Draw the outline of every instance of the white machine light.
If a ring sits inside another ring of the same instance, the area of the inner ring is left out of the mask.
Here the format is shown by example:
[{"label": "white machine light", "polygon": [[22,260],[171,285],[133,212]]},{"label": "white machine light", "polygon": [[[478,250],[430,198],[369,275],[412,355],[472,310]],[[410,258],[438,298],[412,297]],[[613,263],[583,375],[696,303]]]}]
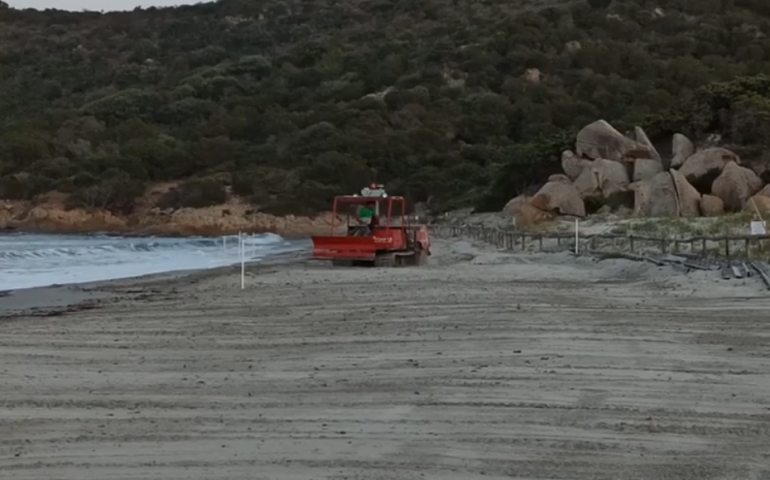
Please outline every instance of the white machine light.
[{"label": "white machine light", "polygon": [[369,188],[365,188],[361,190],[361,196],[366,197],[383,197],[385,193],[384,189],[380,188],[375,190]]}]

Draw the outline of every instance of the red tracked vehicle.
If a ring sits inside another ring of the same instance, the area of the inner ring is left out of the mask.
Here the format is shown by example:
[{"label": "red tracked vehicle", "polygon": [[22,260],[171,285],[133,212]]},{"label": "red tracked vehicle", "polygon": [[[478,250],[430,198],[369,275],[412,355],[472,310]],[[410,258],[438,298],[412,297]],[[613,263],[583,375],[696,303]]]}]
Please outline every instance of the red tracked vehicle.
[{"label": "red tracked vehicle", "polygon": [[[428,230],[425,225],[410,223],[410,219],[406,214],[406,206],[404,198],[399,196],[388,196],[382,185],[372,185],[371,188],[364,188],[360,195],[338,196],[334,198],[332,222],[330,236],[312,236],[313,249],[311,258],[319,260],[331,260],[333,265],[405,266],[425,266],[431,252]],[[375,213],[368,225],[360,223],[351,212],[352,208],[373,205]],[[346,225],[333,223],[336,218],[346,215]]]}]

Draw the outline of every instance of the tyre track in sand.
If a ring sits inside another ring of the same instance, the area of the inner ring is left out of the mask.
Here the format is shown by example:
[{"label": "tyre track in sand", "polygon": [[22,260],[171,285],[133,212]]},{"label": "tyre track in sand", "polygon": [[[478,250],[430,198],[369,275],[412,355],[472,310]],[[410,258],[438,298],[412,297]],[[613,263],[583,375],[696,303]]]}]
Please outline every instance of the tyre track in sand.
[{"label": "tyre track in sand", "polygon": [[338,269],[300,264],[253,275],[246,291],[237,290],[238,277],[222,276],[157,285],[158,295],[139,302],[126,299],[92,310],[58,317],[21,319],[0,323],[0,407],[0,472],[12,479],[264,479],[467,479],[471,478],[694,479],[760,478],[770,461],[770,323],[767,319],[770,297],[750,284],[717,285],[704,272],[686,277],[668,270],[616,260],[594,264],[557,255],[522,259],[464,244],[439,242],[440,255],[429,268],[400,270]]}]

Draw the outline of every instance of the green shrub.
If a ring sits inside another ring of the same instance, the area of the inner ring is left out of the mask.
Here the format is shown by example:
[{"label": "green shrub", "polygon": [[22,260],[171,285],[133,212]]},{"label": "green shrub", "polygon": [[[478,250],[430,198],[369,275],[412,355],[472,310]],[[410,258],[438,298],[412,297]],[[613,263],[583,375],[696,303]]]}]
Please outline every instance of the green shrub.
[{"label": "green shrub", "polygon": [[[130,210],[131,196],[147,182],[174,182],[226,172],[233,175],[233,189],[262,208],[287,214],[328,208],[331,195],[355,192],[371,179],[385,184],[392,194],[404,194],[412,202],[430,201],[437,210],[474,206],[479,210],[498,210],[512,197],[538,185],[560,168],[560,148],[574,148],[574,132],[601,117],[622,130],[640,124],[655,142],[669,142],[672,132],[683,132],[696,141],[716,133],[749,164],[770,148],[770,79],[760,74],[770,72],[770,2],[763,0],[584,0],[568,2],[456,0],[452,3],[429,0],[355,2],[354,9],[323,1],[299,15],[283,4],[232,0],[166,9],[100,14],[5,9],[0,17],[0,194],[26,199],[50,187],[74,194],[76,203]],[[165,206],[202,206],[220,203],[226,196],[222,186],[213,181],[183,185],[162,199]],[[110,169],[127,173],[125,187],[102,175]],[[548,138],[561,138],[558,149]]]},{"label": "green shrub", "polygon": [[8,175],[0,178],[0,198],[19,200],[31,200],[36,196],[54,189],[55,182],[47,177],[22,172],[17,174]]},{"label": "green shrub", "polygon": [[136,201],[145,191],[145,185],[140,181],[133,179],[124,172],[113,170],[106,172],[95,184],[74,190],[68,200],[68,208],[87,208],[104,209],[119,214],[130,214],[136,206]]},{"label": "green shrub", "polygon": [[202,208],[222,204],[226,202],[227,198],[227,193],[221,179],[213,178],[189,179],[176,187],[163,194],[157,201],[156,206],[162,209],[197,208]]}]

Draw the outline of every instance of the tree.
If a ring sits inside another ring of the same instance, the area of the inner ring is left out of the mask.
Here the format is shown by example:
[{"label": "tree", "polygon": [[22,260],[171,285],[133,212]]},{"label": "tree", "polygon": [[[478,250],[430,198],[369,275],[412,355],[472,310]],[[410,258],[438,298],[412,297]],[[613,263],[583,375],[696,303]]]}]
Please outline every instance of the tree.
[{"label": "tree", "polygon": [[14,10],[2,3],[0,38],[0,173],[6,196],[32,197],[52,188],[69,193],[79,205],[127,210],[147,182],[191,182],[169,203],[202,205],[223,198],[217,182],[232,177],[233,189],[250,198],[258,209],[284,213],[311,212],[326,208],[332,195],[356,190],[373,178],[414,201],[430,201],[437,210],[474,205],[480,209],[498,209],[517,194],[540,185],[557,169],[561,148],[570,148],[575,130],[600,118],[621,125],[642,125],[653,138],[679,131],[696,138],[716,132],[742,150],[745,162],[768,145],[768,80],[759,74],[770,71],[770,11],[767,0],[720,1],[678,0],[659,5],[647,0],[591,0],[532,6],[500,0],[472,0],[338,3],[306,2],[299,8],[230,0],[169,9],[153,9],[107,15],[51,11]]}]

